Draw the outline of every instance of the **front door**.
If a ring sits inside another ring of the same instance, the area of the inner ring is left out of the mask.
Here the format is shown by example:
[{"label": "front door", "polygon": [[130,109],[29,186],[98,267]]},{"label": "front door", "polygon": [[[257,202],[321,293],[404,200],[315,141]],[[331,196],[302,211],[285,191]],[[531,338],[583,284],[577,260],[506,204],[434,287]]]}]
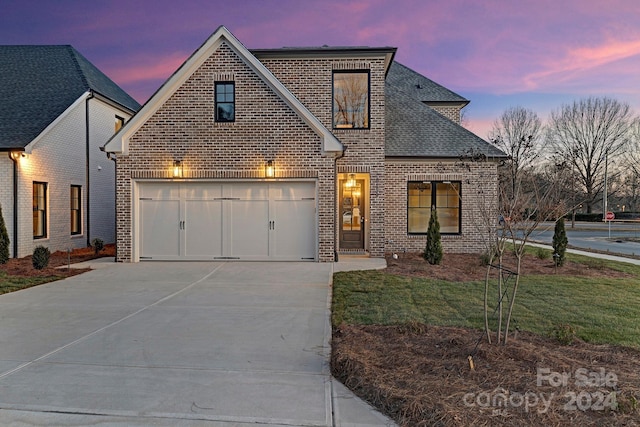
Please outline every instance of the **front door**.
[{"label": "front door", "polygon": [[348,177],[350,178],[340,181],[340,201],[339,206],[340,210],[339,214],[340,232],[340,249],[364,249],[364,230],[365,220],[364,215],[365,211],[364,200],[365,189],[364,180]]}]

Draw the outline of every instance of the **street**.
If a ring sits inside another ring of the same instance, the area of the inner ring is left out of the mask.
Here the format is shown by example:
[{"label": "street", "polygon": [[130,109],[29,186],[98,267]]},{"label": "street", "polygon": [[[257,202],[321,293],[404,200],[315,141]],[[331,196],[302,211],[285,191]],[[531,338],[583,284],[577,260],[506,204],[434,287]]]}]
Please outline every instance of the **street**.
[{"label": "street", "polygon": [[[640,256],[640,222],[611,222],[609,232],[609,224],[601,223],[595,223],[575,222],[575,228],[571,229],[571,222],[567,221],[565,224],[569,245],[577,248],[594,250],[618,254]],[[530,240],[541,243],[551,244],[554,232],[554,223],[550,222],[544,222],[531,235]]]}]

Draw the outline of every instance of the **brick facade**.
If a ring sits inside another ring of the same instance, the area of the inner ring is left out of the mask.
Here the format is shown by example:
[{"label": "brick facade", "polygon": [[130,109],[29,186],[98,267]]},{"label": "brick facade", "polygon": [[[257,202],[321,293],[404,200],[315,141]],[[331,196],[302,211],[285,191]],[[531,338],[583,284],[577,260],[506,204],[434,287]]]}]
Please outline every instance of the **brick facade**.
[{"label": "brick facade", "polygon": [[[227,181],[264,181],[264,163],[273,159],[277,178],[284,180],[302,178],[315,180],[317,191],[317,229],[318,261],[333,262],[335,252],[339,250],[339,223],[338,180],[352,173],[365,180],[366,200],[365,248],[371,256],[381,257],[387,252],[423,250],[425,237],[407,234],[407,180],[443,179],[462,180],[462,231],[460,235],[443,237],[444,249],[451,252],[483,251],[476,206],[477,201],[494,201],[497,193],[496,167],[494,163],[478,163],[462,166],[450,161],[424,160],[390,160],[385,158],[385,79],[389,58],[382,50],[357,51],[357,55],[348,49],[325,51],[317,49],[312,52],[291,50],[255,51],[255,58],[232,40],[223,35],[218,46],[210,41],[196,54],[197,66],[167,83],[168,90],[149,102],[148,114],[143,107],[143,118],[128,130],[113,151],[117,156],[116,186],[118,262],[132,262],[138,259],[135,188],[143,180],[170,180],[169,172],[174,161],[181,160],[184,170],[183,180]],[[333,129],[332,77],[335,70],[368,70],[370,78],[369,129]],[[264,73],[270,73],[327,129],[344,145],[344,152],[337,156],[325,153],[321,135],[270,86]],[[230,123],[215,122],[214,81],[235,81],[235,121]],[[440,113],[459,123],[461,106],[441,106]],[[269,71],[257,71],[251,61],[256,58]]]},{"label": "brick facade", "polygon": [[489,229],[496,223],[497,213],[497,165],[492,162],[463,163],[450,161],[412,161],[390,160],[385,164],[386,188],[385,230],[386,252],[423,252],[426,244],[426,235],[407,233],[407,187],[409,181],[461,181],[461,233],[456,235],[442,235],[443,251],[453,253],[478,253],[485,250],[488,237],[486,223],[490,224]]}]

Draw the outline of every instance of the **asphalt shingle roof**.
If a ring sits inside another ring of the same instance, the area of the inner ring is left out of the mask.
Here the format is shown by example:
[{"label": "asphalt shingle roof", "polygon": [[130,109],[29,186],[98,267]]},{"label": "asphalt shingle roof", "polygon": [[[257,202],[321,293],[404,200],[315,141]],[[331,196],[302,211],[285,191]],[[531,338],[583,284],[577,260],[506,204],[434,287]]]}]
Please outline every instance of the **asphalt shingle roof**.
[{"label": "asphalt shingle roof", "polygon": [[48,46],[24,45],[0,46],[0,151],[12,148],[23,148],[38,135],[86,91],[91,90],[133,111],[139,110],[140,105],[70,45]]},{"label": "asphalt shingle roof", "polygon": [[415,99],[424,102],[445,102],[468,103],[468,100],[422,75],[411,69],[399,63],[394,61],[390,67],[386,80],[392,86],[401,90]]},{"label": "asphalt shingle roof", "polygon": [[389,157],[419,157],[442,158],[455,158],[472,153],[477,154],[481,153],[490,158],[505,157],[503,152],[463,127],[440,114],[410,94],[406,93],[388,81],[385,86],[386,115],[385,120],[385,155]]}]

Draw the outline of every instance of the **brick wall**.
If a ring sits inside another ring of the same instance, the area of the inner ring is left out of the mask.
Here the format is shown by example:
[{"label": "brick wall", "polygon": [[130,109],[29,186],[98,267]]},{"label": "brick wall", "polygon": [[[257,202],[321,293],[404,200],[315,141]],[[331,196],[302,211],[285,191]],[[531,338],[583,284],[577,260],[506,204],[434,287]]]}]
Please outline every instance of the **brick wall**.
[{"label": "brick wall", "polygon": [[442,115],[448,118],[458,124],[462,123],[461,122],[461,106],[445,105],[431,105],[429,106]]},{"label": "brick wall", "polygon": [[426,235],[407,234],[407,181],[461,181],[462,213],[461,224],[462,230],[460,235],[442,235],[443,251],[451,253],[478,253],[486,250],[486,244],[490,236],[489,232],[497,223],[497,175],[496,164],[491,162],[468,163],[464,165],[450,161],[417,161],[413,162],[388,160],[385,166],[386,187],[387,191],[385,224],[386,252],[423,252],[426,244]]},{"label": "brick wall", "polygon": [[[232,177],[249,179],[261,176],[266,160],[273,160],[279,179],[316,176],[318,191],[318,250],[320,261],[332,261],[334,257],[333,223],[334,179],[334,159],[321,155],[322,144],[319,136],[270,89],[224,42],[147,121],[130,139],[128,156],[119,155],[117,161],[117,231],[118,261],[130,262],[135,258],[133,245],[132,176],[160,176],[169,169],[174,160],[181,160],[187,177]],[[236,120],[232,123],[215,123],[214,118],[214,84],[216,80],[235,80]]]},{"label": "brick wall", "polygon": [[[384,256],[384,200],[385,194],[384,141],[385,135],[384,130],[385,108],[384,85],[385,71],[383,58],[377,57],[352,59],[348,58],[342,59],[317,57],[300,59],[263,59],[263,63],[325,126],[333,132],[346,148],[344,156],[337,161],[337,173],[368,173],[370,190],[366,248],[372,256]],[[333,125],[332,74],[334,70],[370,70],[370,128],[354,130],[348,129],[332,129]],[[333,220],[339,223],[337,215]],[[336,205],[335,213],[339,212]],[[339,241],[337,233],[335,239]]]}]

